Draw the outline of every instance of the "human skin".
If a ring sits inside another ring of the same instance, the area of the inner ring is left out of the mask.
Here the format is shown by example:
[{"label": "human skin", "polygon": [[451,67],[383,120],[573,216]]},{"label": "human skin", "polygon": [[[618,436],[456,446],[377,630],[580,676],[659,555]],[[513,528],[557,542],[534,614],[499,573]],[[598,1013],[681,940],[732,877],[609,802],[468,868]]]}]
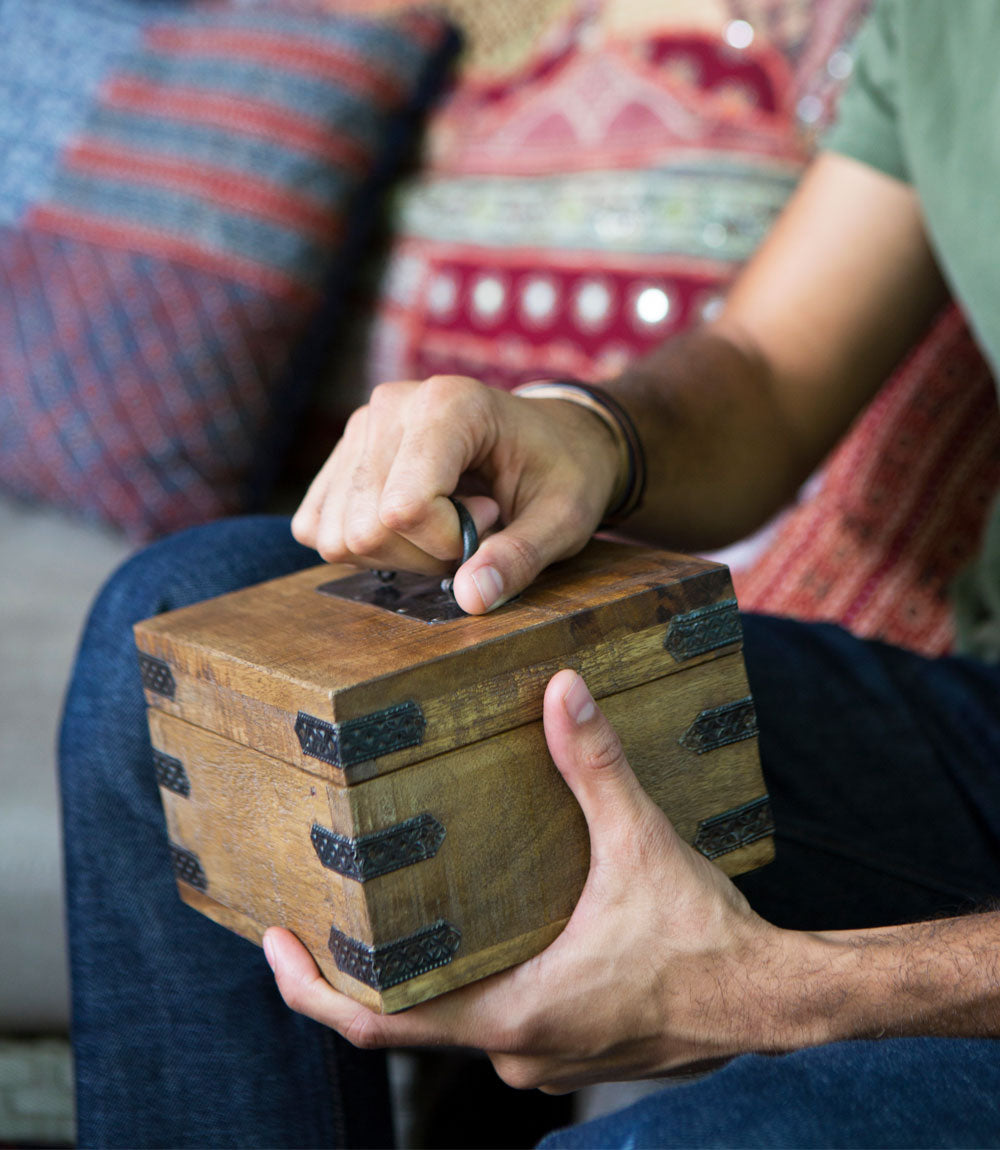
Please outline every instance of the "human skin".
[{"label": "human skin", "polygon": [[1000,978],[998,952],[1000,916],[988,914],[901,927],[837,932],[798,932],[779,929],[758,916],[722,872],[684,842],[635,779],[614,732],[576,673],[565,669],[551,679],[545,694],[544,721],[549,752],[587,817],[592,861],[583,893],[565,930],[545,951],[521,965],[395,1015],[379,1015],[332,989],[294,935],[275,927],[264,936],[265,951],[287,1005],[333,1028],[360,1048],[439,1045],[476,1047],[485,1050],[501,1077],[512,1086],[562,1092],[600,1081],[657,1076],[749,1051],[778,1052],[848,1037],[922,1034],[991,1035],[1000,1031]]},{"label": "human skin", "polygon": [[[655,1075],[749,1051],[787,1050],[848,1037],[915,1034],[997,1035],[1000,922],[994,913],[876,930],[806,933],[783,931],[757,917],[723,873],[680,841],[663,814],[641,793],[614,736],[577,676],[567,670],[549,683],[544,718],[550,753],[587,815],[593,857],[586,887],[567,929],[545,952],[521,966],[395,1016],[376,1016],[330,988],[298,941],[286,931],[269,931],[265,946],[286,1002],[364,1046],[447,1044],[482,1047],[509,1083],[560,1091],[598,1080]],[[635,420],[645,446],[650,476],[644,505],[627,523],[629,534],[683,550],[721,546],[750,532],[784,504],[827,453],[946,298],[913,189],[854,160],[826,153],[815,163],[769,238],[734,287],[718,321],[668,343],[607,385]],[[481,614],[522,589],[549,563],[577,552],[596,529],[616,485],[617,456],[612,436],[594,414],[563,400],[515,398],[463,377],[384,385],[355,416],[294,517],[293,534],[329,560],[438,572],[459,556],[456,516],[447,496],[461,491],[485,539],[455,576],[454,591],[465,611]]]},{"label": "human skin", "polygon": [[[630,534],[684,550],[718,547],[746,535],[789,501],[947,297],[925,236],[919,203],[910,187],[848,158],[826,153],[814,165],[764,245],[734,287],[718,321],[667,343],[607,386],[632,415],[645,445],[649,474],[645,504],[626,524]],[[615,485],[618,460],[612,435],[594,414],[562,400],[517,398],[464,377],[433,377],[426,381],[384,384],[354,416],[293,518],[293,535],[328,559],[443,574],[460,554],[457,518],[447,496],[468,490],[478,492],[465,499],[482,533],[502,523],[456,573],[455,595],[466,612],[480,613],[523,589],[546,565],[579,551],[599,523]]]}]

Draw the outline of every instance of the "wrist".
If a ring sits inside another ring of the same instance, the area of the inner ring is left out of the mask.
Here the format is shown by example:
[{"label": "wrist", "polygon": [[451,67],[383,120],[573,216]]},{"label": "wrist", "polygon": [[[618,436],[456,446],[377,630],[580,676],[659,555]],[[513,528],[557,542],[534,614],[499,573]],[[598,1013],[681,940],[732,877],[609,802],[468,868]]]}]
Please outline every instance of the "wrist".
[{"label": "wrist", "polygon": [[789,1051],[822,1044],[846,1037],[844,1008],[849,990],[843,963],[844,948],[826,936],[811,932],[781,930],[780,934],[781,960],[772,966],[771,1020],[775,1049]]},{"label": "wrist", "polygon": [[[792,1050],[831,1042],[906,1032],[895,1025],[893,1011],[900,1006],[901,958],[890,928],[853,931],[817,932],[779,930],[777,942],[772,942],[772,960],[761,965],[768,972],[761,981],[763,1038],[775,1050]],[[902,1006],[903,1014],[913,1016],[916,1004],[911,1001]]]},{"label": "wrist", "polygon": [[819,934],[781,929],[764,923],[765,929],[748,938],[743,948],[733,951],[732,977],[722,1003],[728,1023],[728,1033],[721,1050],[727,1057],[744,1053],[784,1053],[829,1042],[845,1036],[841,1031],[846,991],[838,973],[838,946]]},{"label": "wrist", "polygon": [[587,410],[603,424],[614,445],[617,457],[614,482],[600,526],[609,527],[619,524],[640,507],[645,490],[646,466],[643,445],[633,422],[623,407],[610,395],[601,388],[571,380],[554,380],[528,383],[514,389],[512,394],[523,398],[559,400]]}]

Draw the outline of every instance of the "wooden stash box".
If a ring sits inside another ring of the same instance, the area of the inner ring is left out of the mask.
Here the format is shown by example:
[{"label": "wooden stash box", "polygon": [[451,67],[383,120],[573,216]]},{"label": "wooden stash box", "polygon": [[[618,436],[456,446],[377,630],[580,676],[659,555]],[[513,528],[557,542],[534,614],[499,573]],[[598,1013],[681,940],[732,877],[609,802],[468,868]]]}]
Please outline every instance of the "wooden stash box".
[{"label": "wooden stash box", "polygon": [[722,565],[650,549],[596,541],[573,560],[551,567],[520,598],[485,617],[464,617],[436,581],[401,575],[390,584],[352,568],[321,566],[153,618],[135,627],[155,761],[181,897],[210,918],[258,942],[267,926],[284,924],[302,940],[332,985],[378,1011],[396,1011],[529,958],[559,935],[587,878],[589,847],[585,820],[547,752],[540,715],[545,684],[563,666],[578,669],[616,728],[641,783],[685,838],[731,875],[750,869],[772,858],[772,823],[757,756],[755,715],[742,662],[740,622],[728,572]]}]

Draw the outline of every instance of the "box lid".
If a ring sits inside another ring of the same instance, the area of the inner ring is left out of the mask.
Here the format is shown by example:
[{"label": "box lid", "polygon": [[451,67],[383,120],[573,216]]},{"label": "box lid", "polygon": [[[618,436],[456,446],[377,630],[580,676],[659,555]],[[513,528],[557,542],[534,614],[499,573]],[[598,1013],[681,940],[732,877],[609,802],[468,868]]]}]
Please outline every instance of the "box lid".
[{"label": "box lid", "polygon": [[429,623],[334,594],[325,585],[358,574],[354,567],[322,565],[138,623],[135,632],[148,703],[341,785],[361,781],[539,718],[545,683],[560,667],[576,667],[599,698],[738,649],[742,635],[728,570],[720,564],[650,548],[596,540],[573,559],[550,567],[519,599],[487,615]]}]

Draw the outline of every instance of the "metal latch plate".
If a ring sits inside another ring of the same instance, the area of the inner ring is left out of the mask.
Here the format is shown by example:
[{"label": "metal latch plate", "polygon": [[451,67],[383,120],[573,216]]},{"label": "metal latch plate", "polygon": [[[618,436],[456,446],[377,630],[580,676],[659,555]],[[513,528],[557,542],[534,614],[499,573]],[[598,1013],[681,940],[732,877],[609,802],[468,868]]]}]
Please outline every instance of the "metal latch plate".
[{"label": "metal latch plate", "polygon": [[322,584],[317,587],[318,592],[335,597],[359,602],[393,612],[401,616],[429,624],[441,623],[465,617],[465,613],[457,604],[447,582],[442,586],[443,578],[398,572],[391,581],[385,582],[372,572],[361,572],[356,574]]}]

